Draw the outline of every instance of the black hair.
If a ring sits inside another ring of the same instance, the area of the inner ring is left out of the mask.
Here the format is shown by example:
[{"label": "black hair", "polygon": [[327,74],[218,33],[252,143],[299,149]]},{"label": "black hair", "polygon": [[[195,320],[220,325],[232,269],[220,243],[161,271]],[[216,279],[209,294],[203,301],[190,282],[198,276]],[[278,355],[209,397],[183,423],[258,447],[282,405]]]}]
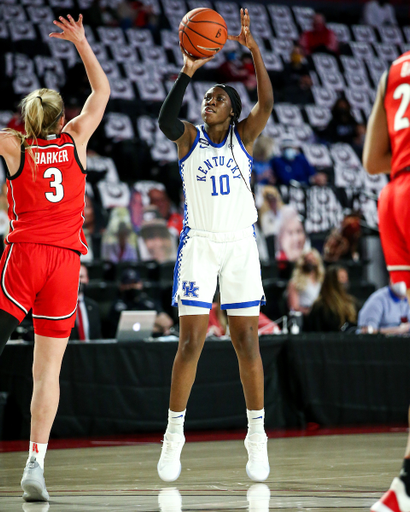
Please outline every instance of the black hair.
[{"label": "black hair", "polygon": [[235,156],[233,152],[233,133],[235,125],[238,123],[239,118],[242,111],[242,102],[238,92],[232,87],[226,84],[216,84],[213,88],[217,87],[221,88],[226,92],[230,99],[233,112],[234,115],[232,116],[230,124],[230,147],[232,156],[244,182],[249,191],[252,192],[242,173],[240,168],[236,160]]}]

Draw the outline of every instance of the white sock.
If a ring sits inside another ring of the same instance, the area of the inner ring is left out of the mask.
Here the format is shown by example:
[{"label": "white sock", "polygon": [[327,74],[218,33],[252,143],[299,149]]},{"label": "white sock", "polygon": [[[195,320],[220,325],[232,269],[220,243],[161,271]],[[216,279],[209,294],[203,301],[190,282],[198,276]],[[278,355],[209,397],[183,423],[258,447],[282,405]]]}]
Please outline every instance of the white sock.
[{"label": "white sock", "polygon": [[166,433],[183,435],[184,429],[184,424],[186,409],[181,412],[174,412],[169,409],[168,414],[168,423]]},{"label": "white sock", "polygon": [[48,443],[43,444],[30,441],[29,451],[29,455],[27,461],[28,463],[31,457],[31,456],[35,456],[36,460],[42,469],[44,470],[44,461],[47,449]]},{"label": "white sock", "polygon": [[265,412],[264,408],[260,410],[247,410],[248,428],[248,434],[251,435],[255,433],[263,434],[265,433],[264,424]]}]

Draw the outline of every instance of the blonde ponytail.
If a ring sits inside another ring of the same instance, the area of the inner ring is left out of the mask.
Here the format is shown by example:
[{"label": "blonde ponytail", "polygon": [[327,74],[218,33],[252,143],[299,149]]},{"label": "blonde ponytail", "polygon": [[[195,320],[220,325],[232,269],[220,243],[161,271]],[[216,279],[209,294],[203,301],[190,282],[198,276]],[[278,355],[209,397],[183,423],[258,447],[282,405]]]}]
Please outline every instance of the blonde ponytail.
[{"label": "blonde ponytail", "polygon": [[[36,162],[37,144],[37,137],[45,138],[49,135],[57,132],[58,123],[64,113],[64,105],[60,94],[56,91],[50,89],[42,88],[32,92],[23,99],[20,104],[22,116],[25,127],[25,134],[7,128],[6,131],[11,132],[18,137],[30,156],[30,164],[33,175],[33,180],[35,182],[37,166]],[[29,146],[26,139],[32,139],[32,144]]]}]

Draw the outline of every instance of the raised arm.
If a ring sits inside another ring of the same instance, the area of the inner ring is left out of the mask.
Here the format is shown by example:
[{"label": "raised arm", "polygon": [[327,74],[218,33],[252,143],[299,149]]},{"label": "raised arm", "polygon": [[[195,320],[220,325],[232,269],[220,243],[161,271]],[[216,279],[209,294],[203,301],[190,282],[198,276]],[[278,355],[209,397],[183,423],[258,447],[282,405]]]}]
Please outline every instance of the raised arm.
[{"label": "raised arm", "polygon": [[178,148],[178,157],[182,158],[187,154],[193,143],[196,135],[196,128],[190,123],[186,121],[181,121],[178,117],[182,104],[184,95],[193,75],[197,69],[213,58],[201,59],[192,59],[181,47],[181,51],[183,55],[184,63],[180,73],[171,90],[164,101],[160,111],[158,121],[159,127],[166,137],[177,144]]},{"label": "raised arm", "polygon": [[241,25],[242,23],[241,33],[237,36],[228,36],[229,40],[234,40],[245,46],[250,50],[254,64],[257,82],[257,90],[258,100],[247,118],[241,121],[238,126],[238,130],[245,147],[250,151],[254,142],[259,135],[264,129],[272,111],[274,101],[272,84],[263,61],[260,50],[250,31],[250,17],[247,9],[241,9]]},{"label": "raised arm", "polygon": [[91,136],[97,128],[101,121],[110,95],[110,87],[109,82],[104,72],[86,38],[83,23],[83,18],[81,13],[77,22],[68,14],[67,20],[62,17],[59,18],[60,21],[54,21],[55,25],[63,31],[62,33],[51,33],[50,37],[71,41],[75,46],[79,54],[84,65],[91,88],[91,93],[85,103],[79,116],[70,121],[63,130],[72,135],[80,152],[85,153],[86,145]]},{"label": "raised arm", "polygon": [[387,119],[385,108],[383,102],[386,84],[387,72],[382,75],[379,84],[376,99],[370,116],[368,121],[363,153],[363,166],[369,174],[391,173],[391,156],[390,141],[388,132]]}]

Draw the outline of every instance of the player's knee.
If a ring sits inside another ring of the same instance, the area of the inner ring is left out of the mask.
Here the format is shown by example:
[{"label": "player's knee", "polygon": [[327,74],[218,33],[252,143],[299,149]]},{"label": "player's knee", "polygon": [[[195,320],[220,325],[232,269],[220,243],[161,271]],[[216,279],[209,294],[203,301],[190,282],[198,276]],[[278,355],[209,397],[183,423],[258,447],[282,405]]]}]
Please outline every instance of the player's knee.
[{"label": "player's knee", "polygon": [[191,334],[180,340],[179,347],[178,351],[180,356],[183,360],[187,361],[191,361],[199,358],[203,344],[203,340],[198,336],[194,334]]},{"label": "player's knee", "polygon": [[252,334],[245,331],[240,333],[236,336],[235,345],[235,349],[239,358],[242,358],[251,361],[257,360],[260,356],[259,348]]}]

